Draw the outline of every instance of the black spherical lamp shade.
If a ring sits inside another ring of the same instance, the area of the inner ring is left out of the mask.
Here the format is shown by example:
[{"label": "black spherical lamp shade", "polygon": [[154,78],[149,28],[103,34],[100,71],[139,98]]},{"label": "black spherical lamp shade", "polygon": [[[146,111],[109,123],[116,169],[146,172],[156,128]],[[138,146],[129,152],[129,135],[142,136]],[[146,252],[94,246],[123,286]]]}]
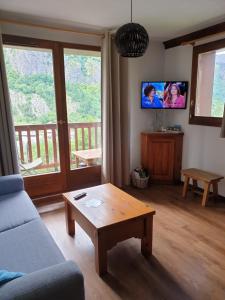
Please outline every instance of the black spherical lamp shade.
[{"label": "black spherical lamp shade", "polygon": [[148,34],[144,27],[141,25],[137,23],[129,23],[120,27],[116,33],[115,40],[116,46],[120,55],[124,57],[139,57],[143,56],[147,48],[149,43],[149,39]]}]

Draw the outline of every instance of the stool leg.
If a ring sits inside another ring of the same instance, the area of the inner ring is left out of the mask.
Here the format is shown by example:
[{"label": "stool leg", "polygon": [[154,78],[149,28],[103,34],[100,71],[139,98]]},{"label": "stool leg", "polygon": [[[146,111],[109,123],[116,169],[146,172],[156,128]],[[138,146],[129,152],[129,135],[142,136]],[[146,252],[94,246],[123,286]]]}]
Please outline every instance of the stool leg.
[{"label": "stool leg", "polygon": [[202,205],[204,208],[208,199],[209,191],[210,187],[210,183],[206,182],[204,184],[204,191],[202,201]]},{"label": "stool leg", "polygon": [[218,195],[218,182],[214,182],[212,183],[213,187],[213,196],[215,200],[217,199]]},{"label": "stool leg", "polygon": [[182,197],[185,198],[186,198],[189,184],[190,178],[187,176],[185,176],[185,179],[183,189]]},{"label": "stool leg", "polygon": [[198,187],[197,180],[193,179],[192,182],[193,180],[192,192],[194,195],[194,193],[197,189]]}]

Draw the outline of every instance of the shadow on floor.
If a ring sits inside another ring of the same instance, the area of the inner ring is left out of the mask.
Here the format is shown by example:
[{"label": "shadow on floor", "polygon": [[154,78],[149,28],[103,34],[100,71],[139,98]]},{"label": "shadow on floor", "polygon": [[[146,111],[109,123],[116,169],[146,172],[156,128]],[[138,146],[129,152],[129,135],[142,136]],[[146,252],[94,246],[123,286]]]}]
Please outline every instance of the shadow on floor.
[{"label": "shadow on floor", "polygon": [[[122,277],[126,274],[118,274],[118,272],[114,271],[114,275],[111,271],[101,278],[114,290],[114,291],[121,299],[140,300],[150,300],[152,299],[157,300],[161,299],[172,300],[190,300],[191,298],[182,288],[175,280],[172,275],[163,267],[156,257],[153,257],[141,265],[135,262],[132,267],[133,271],[132,277],[130,272],[124,281]],[[128,284],[128,276],[129,278],[130,284]],[[122,264],[125,262],[121,262]]]}]

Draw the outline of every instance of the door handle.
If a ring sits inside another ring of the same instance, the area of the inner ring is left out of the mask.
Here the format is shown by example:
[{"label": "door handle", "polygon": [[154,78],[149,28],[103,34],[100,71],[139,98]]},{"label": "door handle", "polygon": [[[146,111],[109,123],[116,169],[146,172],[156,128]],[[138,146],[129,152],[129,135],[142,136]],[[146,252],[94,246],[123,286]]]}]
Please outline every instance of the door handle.
[{"label": "door handle", "polygon": [[66,123],[65,121],[61,120],[60,119],[57,123],[60,125],[62,125]]}]

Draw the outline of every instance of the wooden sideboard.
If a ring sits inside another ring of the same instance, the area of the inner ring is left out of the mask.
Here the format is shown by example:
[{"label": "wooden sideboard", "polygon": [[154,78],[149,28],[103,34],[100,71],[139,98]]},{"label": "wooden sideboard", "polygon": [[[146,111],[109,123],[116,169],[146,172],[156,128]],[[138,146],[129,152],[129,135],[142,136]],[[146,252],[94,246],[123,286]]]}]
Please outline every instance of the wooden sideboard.
[{"label": "wooden sideboard", "polygon": [[142,132],[141,135],[141,160],[142,166],[148,170],[150,174],[150,182],[161,183],[168,183],[172,184],[175,183],[179,183],[181,178],[182,153],[183,141],[183,133],[174,133],[152,132]]}]

